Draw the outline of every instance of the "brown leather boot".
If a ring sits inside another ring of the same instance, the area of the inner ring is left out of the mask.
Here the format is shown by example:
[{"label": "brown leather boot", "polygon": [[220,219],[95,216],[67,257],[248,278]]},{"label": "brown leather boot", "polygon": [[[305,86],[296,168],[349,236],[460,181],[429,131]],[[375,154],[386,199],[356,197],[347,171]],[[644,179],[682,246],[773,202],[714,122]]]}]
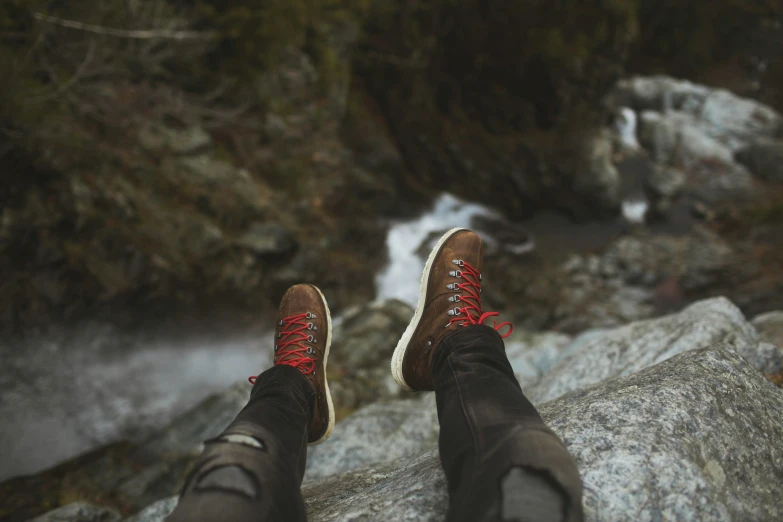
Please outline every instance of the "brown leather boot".
[{"label": "brown leather boot", "polygon": [[[274,365],[290,365],[299,370],[311,383],[316,391],[315,405],[309,430],[308,444],[316,445],[325,441],[330,435],[335,423],[334,409],[326,377],[326,369],[331,341],[332,330],[330,313],[326,300],[320,290],[313,285],[299,284],[289,288],[281,300],[275,332]],[[250,377],[250,382],[254,385],[256,377]]]},{"label": "brown leather boot", "polygon": [[[483,244],[479,236],[470,230],[455,228],[443,235],[430,254],[422,275],[420,295],[414,317],[396,347],[391,364],[392,375],[399,385],[411,391],[434,390],[431,368],[433,353],[446,333],[468,325],[481,324],[488,318],[499,315],[495,312],[483,312],[481,302],[481,271],[483,264]],[[510,335],[513,328],[509,322],[494,325],[497,331],[507,325],[511,328],[503,337]]]}]

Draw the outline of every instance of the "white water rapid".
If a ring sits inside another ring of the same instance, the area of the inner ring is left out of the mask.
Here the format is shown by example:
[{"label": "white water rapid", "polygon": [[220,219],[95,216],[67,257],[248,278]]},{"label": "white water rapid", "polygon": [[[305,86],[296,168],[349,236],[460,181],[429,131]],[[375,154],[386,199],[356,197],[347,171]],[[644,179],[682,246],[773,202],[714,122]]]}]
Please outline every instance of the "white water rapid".
[{"label": "white water rapid", "polygon": [[464,202],[449,194],[443,194],[436,201],[431,210],[412,220],[398,222],[392,225],[387,237],[387,244],[389,255],[389,264],[376,277],[377,300],[396,298],[415,307],[419,296],[421,275],[426,260],[416,252],[422,243],[434,232],[444,232],[455,227],[470,227],[471,219],[475,216],[496,216],[495,212],[486,207],[476,204]]}]

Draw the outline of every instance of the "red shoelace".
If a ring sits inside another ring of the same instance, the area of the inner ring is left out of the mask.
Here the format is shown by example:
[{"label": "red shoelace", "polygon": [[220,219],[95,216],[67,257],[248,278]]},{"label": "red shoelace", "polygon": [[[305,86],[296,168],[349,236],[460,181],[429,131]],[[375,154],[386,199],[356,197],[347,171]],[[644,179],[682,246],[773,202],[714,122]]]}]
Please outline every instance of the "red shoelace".
[{"label": "red shoelace", "polygon": [[[461,326],[466,326],[478,324],[483,324],[485,320],[491,317],[499,316],[499,312],[483,312],[481,305],[481,287],[480,283],[481,275],[476,269],[466,262],[462,261],[457,261],[461,269],[457,272],[465,282],[457,284],[450,288],[462,290],[464,294],[455,296],[457,301],[465,303],[466,306],[454,308],[454,317],[449,320],[449,325],[460,321]],[[503,322],[498,325],[493,319],[493,327],[496,331],[500,331],[503,327],[508,326],[509,328],[508,332],[500,337],[504,338],[509,337],[513,331],[513,325],[509,322]]]},{"label": "red shoelace", "polygon": [[[289,365],[299,370],[306,375],[315,372],[315,359],[304,355],[313,352],[303,342],[313,342],[313,336],[304,332],[310,329],[310,323],[304,320],[313,317],[306,313],[296,315],[281,320],[282,326],[278,343],[275,347],[275,365]],[[250,384],[255,384],[257,376],[248,377]]]}]

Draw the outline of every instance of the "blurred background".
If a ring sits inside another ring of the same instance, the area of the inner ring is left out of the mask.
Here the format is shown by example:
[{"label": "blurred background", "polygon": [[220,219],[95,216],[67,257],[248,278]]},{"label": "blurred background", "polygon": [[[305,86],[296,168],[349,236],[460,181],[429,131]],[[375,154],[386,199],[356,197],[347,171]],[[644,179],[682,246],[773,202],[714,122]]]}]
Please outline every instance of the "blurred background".
[{"label": "blurred background", "polygon": [[589,2],[524,0],[3,0],[0,4],[0,402],[0,519],[22,520],[77,499],[97,499],[128,513],[176,491],[193,455],[173,457],[160,469],[162,448],[142,445],[188,408],[269,365],[270,330],[279,298],[291,283],[312,282],[324,290],[339,328],[331,377],[341,419],[364,404],[398,393],[388,383],[387,360],[415,305],[424,258],[442,232],[455,226],[475,227],[486,240],[485,309],[499,311],[523,333],[547,330],[570,335],[670,313],[704,296],[726,295],[749,316],[783,307],[783,2],[776,0],[597,0]]}]

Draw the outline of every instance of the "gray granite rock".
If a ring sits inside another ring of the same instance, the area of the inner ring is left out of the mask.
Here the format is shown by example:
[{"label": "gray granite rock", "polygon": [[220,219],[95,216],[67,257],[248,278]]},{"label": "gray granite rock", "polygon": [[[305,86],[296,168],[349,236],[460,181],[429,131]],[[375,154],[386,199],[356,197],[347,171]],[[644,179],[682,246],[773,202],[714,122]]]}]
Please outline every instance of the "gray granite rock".
[{"label": "gray granite rock", "polygon": [[783,350],[774,344],[762,341],[760,342],[752,360],[750,360],[752,365],[764,374],[771,375],[776,373],[783,372]]},{"label": "gray granite rock", "polygon": [[342,416],[372,402],[400,397],[402,390],[394,381],[389,370],[389,362],[397,343],[413,315],[413,308],[399,300],[393,299],[385,301],[376,302],[348,309],[334,323],[333,349],[330,355],[329,365],[330,387],[333,399]]},{"label": "gray granite rock", "polygon": [[673,198],[679,194],[686,182],[684,174],[680,170],[659,165],[653,170],[652,174],[647,180],[646,186],[657,196],[665,198]]},{"label": "gray granite rock", "polygon": [[334,326],[334,344],[339,347],[339,351],[335,351],[334,358],[344,364],[355,367],[364,367],[373,366],[381,362],[387,366],[398,341],[410,321],[414,311],[410,305],[395,299],[347,309],[339,323]]},{"label": "gray granite rock", "polygon": [[663,113],[647,111],[642,113],[640,120],[639,138],[642,145],[648,150],[656,161],[667,164],[678,164],[689,166],[701,161],[718,161],[730,164],[733,160],[732,150],[728,146],[711,136],[705,124],[691,115],[677,112]]},{"label": "gray granite rock", "polygon": [[774,137],[781,127],[783,120],[772,108],[756,101],[737,96],[725,90],[712,88],[663,76],[635,77],[620,81],[609,97],[610,103],[616,106],[627,106],[639,111],[653,111],[661,113],[678,113],[691,116],[702,123],[707,135],[727,145],[731,150],[735,150],[748,141],[761,136]]},{"label": "gray granite rock", "polygon": [[619,82],[606,101],[616,109],[631,108],[639,112],[638,140],[659,165],[683,169],[686,181],[682,191],[702,202],[710,204],[755,198],[758,192],[751,170],[757,176],[768,179],[779,179],[779,159],[783,150],[779,142],[773,140],[783,126],[783,118],[770,107],[752,100],[739,97],[727,91],[698,85],[661,76],[630,78]]},{"label": "gray granite rock", "polygon": [[772,311],[759,315],[752,319],[751,323],[759,333],[762,341],[771,343],[783,349],[783,310],[778,311]]},{"label": "gray granite rock", "polygon": [[514,329],[511,336],[505,340],[506,354],[517,378],[523,384],[536,381],[548,373],[551,369],[560,359],[563,348],[569,344],[572,338],[565,334],[554,332],[531,332],[520,329]]},{"label": "gray granite rock", "polygon": [[80,502],[67,505],[30,520],[29,522],[118,522],[121,518],[120,514],[113,510],[105,507],[96,506]]},{"label": "gray granite rock", "polygon": [[737,152],[736,156],[736,160],[746,166],[752,173],[761,178],[766,180],[778,182],[783,182],[783,141],[766,139],[768,140],[757,140],[753,142],[748,146]]},{"label": "gray granite rock", "polygon": [[733,351],[731,344],[721,344],[714,348],[687,352],[632,376],[607,382],[587,390],[575,392],[542,407],[542,416],[563,439],[576,460],[585,486],[586,520],[777,520],[783,513],[783,449],[779,442],[783,432],[783,394]]},{"label": "gray granite rock", "polygon": [[448,499],[445,478],[441,468],[437,451],[433,450],[418,456],[412,457],[384,466],[371,467],[359,471],[349,472],[303,488],[309,522],[323,522],[332,521],[351,522],[384,520],[389,521],[417,521],[436,522],[444,520]]},{"label": "gray granite rock", "polygon": [[[783,465],[783,449],[776,442],[783,434],[783,395],[727,346],[686,353],[635,375],[571,394],[540,408],[543,418],[562,438],[577,461],[585,486],[586,521],[649,520],[774,520],[783,512],[783,487],[778,479]],[[321,522],[343,520],[443,520],[447,498],[436,450],[389,465],[343,474],[304,488],[310,519]]]},{"label": "gray granite rock", "polygon": [[580,173],[574,180],[574,186],[583,194],[590,195],[596,202],[609,208],[616,208],[620,205],[622,180],[621,174],[612,162],[612,135],[607,131],[594,134],[586,139],[582,146],[583,150],[584,166]]},{"label": "gray granite rock", "polygon": [[[578,464],[585,487],[584,498],[586,521],[651,520],[777,520],[783,513],[783,446],[777,443],[783,436],[783,394],[736,353],[733,344],[719,343],[713,347],[684,353],[632,375],[569,394],[540,407],[542,417],[561,437]],[[392,462],[309,481],[302,488],[312,522],[389,520],[443,520],[447,502],[446,485],[433,441],[428,449],[407,457],[396,457]],[[158,502],[128,521],[137,522],[159,522],[174,508],[176,497]],[[417,412],[434,406],[425,404],[431,395],[415,401],[400,401],[391,406],[376,406],[378,415],[386,408],[415,417]],[[385,440],[375,440],[389,449],[410,439],[412,434],[394,430]],[[323,447],[340,443],[338,438]]]},{"label": "gray granite rock", "polygon": [[783,371],[783,311],[772,311],[755,317],[751,322],[758,332],[761,341],[757,358],[757,364],[761,371],[767,374],[772,374]]},{"label": "gray granite rock", "polygon": [[755,360],[758,352],[759,340],[757,332],[744,318],[740,310],[725,298],[715,298],[693,304],[680,313],[657,319],[636,322],[597,334],[588,334],[577,337],[570,345],[563,348],[563,359],[542,379],[537,384],[524,388],[533,403],[545,403],[570,391],[586,387],[609,379],[629,375],[683,352],[708,347],[718,342],[726,343],[750,360]]},{"label": "gray granite rock", "polygon": [[412,398],[369,405],[336,425],[328,443],[313,447],[308,450],[308,457],[305,484],[346,471],[358,469],[379,463],[397,460],[420,454],[437,446],[438,424],[434,392],[421,395],[407,394]]},{"label": "gray granite rock", "polygon": [[[558,267],[550,279],[533,281],[526,290],[529,300],[541,308],[541,303],[548,303],[552,310],[547,317],[548,328],[571,333],[580,333],[588,329],[618,326],[681,309],[686,292],[695,293],[713,287],[720,282],[721,273],[735,258],[735,247],[706,227],[694,226],[690,233],[679,235],[663,235],[640,230],[617,239],[601,255],[591,254],[573,255]],[[526,301],[513,303],[515,307],[531,316],[537,310]]]}]

